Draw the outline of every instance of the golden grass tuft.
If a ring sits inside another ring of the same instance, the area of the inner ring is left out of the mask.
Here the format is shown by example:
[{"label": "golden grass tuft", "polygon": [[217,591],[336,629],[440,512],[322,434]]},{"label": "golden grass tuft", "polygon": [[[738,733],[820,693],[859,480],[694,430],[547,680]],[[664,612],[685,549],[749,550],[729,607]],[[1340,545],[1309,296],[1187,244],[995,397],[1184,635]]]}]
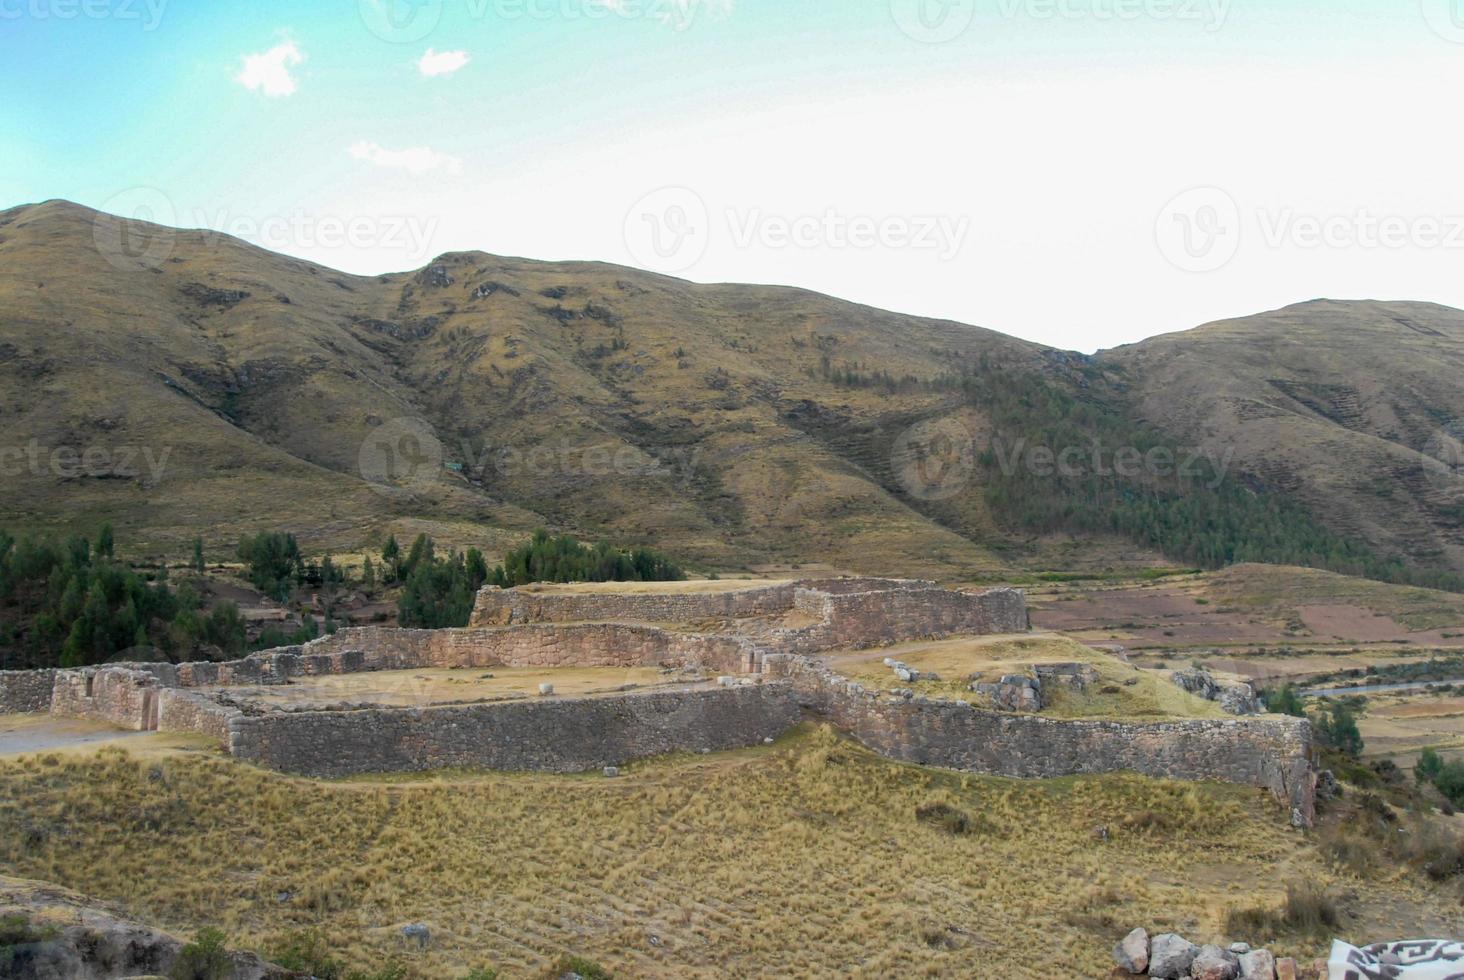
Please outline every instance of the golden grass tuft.
[{"label": "golden grass tuft", "polygon": [[[301,930],[316,930],[337,957],[362,970],[399,956],[413,978],[455,976],[487,963],[507,976],[535,976],[564,955],[584,956],[623,976],[1106,976],[1112,942],[1134,925],[1171,927],[1197,938],[1221,938],[1223,912],[1244,897],[1280,895],[1291,880],[1336,878],[1322,854],[1288,828],[1284,812],[1254,788],[1168,783],[1124,775],[1021,783],[892,763],[825,728],[808,728],[767,748],[633,765],[620,777],[463,774],[326,783],[290,778],[198,752],[141,758],[111,747],[84,754],[31,756],[0,762],[0,866],[9,874],[54,882],[124,906],[130,914],[188,936],[206,924],[224,929],[235,947],[276,948]],[[1387,933],[1460,932],[1458,910],[1423,880],[1383,878],[1350,903]],[[415,921],[430,926],[434,942],[423,953],[406,948],[398,930]],[[932,804],[964,815],[966,833],[918,816]],[[1289,951],[1313,956],[1321,947],[1300,939]]]}]

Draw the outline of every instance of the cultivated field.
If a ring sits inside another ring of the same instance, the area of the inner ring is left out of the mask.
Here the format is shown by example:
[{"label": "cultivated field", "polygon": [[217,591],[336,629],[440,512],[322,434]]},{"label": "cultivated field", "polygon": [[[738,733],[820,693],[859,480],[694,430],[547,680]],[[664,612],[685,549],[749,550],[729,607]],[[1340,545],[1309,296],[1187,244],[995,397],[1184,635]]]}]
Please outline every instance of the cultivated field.
[{"label": "cultivated field", "polygon": [[[1424,886],[1412,872],[1385,872],[1367,884],[1331,868],[1262,792],[1233,786],[1172,784],[1125,776],[1021,782],[924,770],[883,760],[824,729],[804,729],[769,748],[637,765],[619,778],[449,774],[437,777],[322,784],[255,770],[198,750],[128,754],[113,747],[0,761],[0,862],[8,873],[58,883],[122,905],[129,914],[184,933],[207,923],[225,928],[236,945],[268,948],[298,929],[318,929],[352,964],[370,968],[399,955],[413,977],[447,978],[490,963],[510,977],[535,976],[563,951],[588,956],[624,976],[856,976],[1103,977],[1112,941],[1135,924],[1218,940],[1229,907],[1280,904],[1287,882],[1315,881],[1329,888],[1348,914],[1340,934],[1355,940],[1464,932],[1458,895]],[[965,834],[917,819],[916,808],[941,803],[967,815]],[[398,930],[418,921],[431,927],[434,942],[423,952],[405,950]],[[1316,945],[1283,935],[1279,950],[1312,956]]]}]

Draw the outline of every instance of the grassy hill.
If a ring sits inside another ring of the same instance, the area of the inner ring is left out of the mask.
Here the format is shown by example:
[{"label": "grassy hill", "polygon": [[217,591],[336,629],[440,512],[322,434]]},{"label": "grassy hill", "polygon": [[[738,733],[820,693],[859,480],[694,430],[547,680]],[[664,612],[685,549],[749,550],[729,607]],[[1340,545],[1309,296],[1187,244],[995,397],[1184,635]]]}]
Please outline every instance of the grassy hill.
[{"label": "grassy hill", "polygon": [[[198,532],[214,547],[266,526],[296,533],[307,547],[355,549],[374,538],[428,531],[447,544],[475,544],[494,556],[539,524],[663,548],[695,570],[765,569],[812,562],[836,569],[972,578],[1004,576],[1017,568],[1140,568],[1172,561],[1212,564],[1239,559],[1317,563],[1331,556],[1365,570],[1353,547],[1435,570],[1464,567],[1458,515],[1430,480],[1424,501],[1397,502],[1421,489],[1402,464],[1419,462],[1423,413],[1462,404],[1455,367],[1463,313],[1410,309],[1409,348],[1362,358],[1355,339],[1307,367],[1304,340],[1286,341],[1289,374],[1345,387],[1384,367],[1378,386],[1410,392],[1393,413],[1410,421],[1396,443],[1324,418],[1269,383],[1247,340],[1207,329],[1088,359],[974,327],[883,312],[795,289],[691,283],[598,263],[547,263],[470,253],[446,254],[416,273],[353,277],[210,233],[123,222],[61,201],[0,212],[0,409],[5,425],[0,524],[13,528],[79,528],[113,519],[119,540],[182,555]],[[1155,445],[1188,437],[1237,451],[1224,484],[1141,475],[1129,482],[1005,472],[993,445]],[[1210,391],[1259,387],[1295,403],[1262,435],[1228,421],[1233,403]],[[1362,474],[1328,440],[1392,445],[1394,469]],[[1338,315],[1370,323],[1383,315],[1366,306],[1342,306]]]},{"label": "grassy hill", "polygon": [[1231,451],[1251,479],[1293,495],[1340,533],[1371,542],[1377,549],[1459,569],[1464,562],[1464,482],[1458,472],[1464,413],[1464,311],[1423,303],[1339,302],[1322,300],[1155,338],[1099,355],[1099,362],[1129,389],[1135,416],[1163,426],[1172,436],[1223,452]]}]

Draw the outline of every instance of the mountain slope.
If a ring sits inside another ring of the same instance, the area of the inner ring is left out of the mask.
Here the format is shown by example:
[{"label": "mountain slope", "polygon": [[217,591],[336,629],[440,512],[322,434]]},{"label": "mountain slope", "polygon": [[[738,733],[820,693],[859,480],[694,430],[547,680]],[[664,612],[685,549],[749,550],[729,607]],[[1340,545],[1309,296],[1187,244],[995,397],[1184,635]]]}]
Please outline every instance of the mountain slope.
[{"label": "mountain slope", "polygon": [[[663,548],[697,569],[731,569],[817,562],[848,570],[971,578],[1026,568],[1116,568],[1162,564],[1161,550],[1185,561],[1355,559],[1322,524],[1426,568],[1464,568],[1449,476],[1418,477],[1430,425],[1457,417],[1462,313],[1408,304],[1320,304],[1201,329],[1086,358],[960,324],[901,316],[789,288],[696,284],[598,263],[547,263],[470,253],[446,254],[418,272],[359,278],[265,251],[226,236],[122,221],[62,201],[0,212],[0,527],[87,527],[111,518],[122,541],[179,554],[198,533],[215,549],[263,526],[296,532],[310,547],[357,548],[390,530],[498,551],[539,524]],[[1200,443],[1231,464],[1221,490],[1148,478],[1101,485],[998,472],[991,448],[1030,445]],[[1239,530],[1263,524],[1263,538],[1239,542]]]},{"label": "mountain slope", "polygon": [[[123,223],[124,249],[97,248],[116,222],[62,201],[0,213],[0,401],[12,446],[39,445],[43,462],[6,479],[0,510],[10,525],[47,525],[115,517],[123,537],[176,548],[197,533],[224,543],[260,525],[294,530],[308,540],[355,545],[373,528],[394,520],[493,545],[495,528],[526,529],[542,521],[626,540],[661,540],[692,561],[726,565],[769,560],[824,560],[845,566],[991,570],[1002,564],[971,538],[997,533],[978,496],[953,515],[960,534],[922,515],[891,492],[888,458],[874,447],[920,417],[960,408],[944,393],[884,394],[826,378],[854,364],[876,365],[892,374],[933,377],[954,362],[985,356],[998,363],[1037,365],[1041,349],[985,330],[894,315],[791,289],[703,286],[598,264],[550,264],[472,254],[446,255],[420,273],[367,278],[347,276],[214,234]],[[58,447],[147,448],[167,463],[157,473],[58,472],[45,453]],[[370,484],[396,449],[411,455],[420,418],[440,440],[441,460],[390,487]]]},{"label": "mountain slope", "polygon": [[1381,552],[1457,569],[1464,567],[1464,487],[1457,470],[1464,419],[1464,312],[1423,303],[1339,302],[1322,300],[1246,318],[1215,323],[1100,354],[1097,361],[1126,384],[1131,413],[1164,429],[1174,440],[1234,453],[1235,464],[1252,480],[1296,496],[1336,531],[1371,542]]}]

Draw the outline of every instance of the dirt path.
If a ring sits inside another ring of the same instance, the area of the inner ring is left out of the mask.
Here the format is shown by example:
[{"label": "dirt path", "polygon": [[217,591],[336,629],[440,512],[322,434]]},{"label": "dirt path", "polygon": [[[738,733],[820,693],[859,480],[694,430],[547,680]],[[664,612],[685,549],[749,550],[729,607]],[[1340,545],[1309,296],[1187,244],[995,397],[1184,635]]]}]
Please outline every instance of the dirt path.
[{"label": "dirt path", "polygon": [[57,718],[47,715],[0,715],[0,756],[12,755],[144,737],[152,733],[126,731],[101,723]]}]

